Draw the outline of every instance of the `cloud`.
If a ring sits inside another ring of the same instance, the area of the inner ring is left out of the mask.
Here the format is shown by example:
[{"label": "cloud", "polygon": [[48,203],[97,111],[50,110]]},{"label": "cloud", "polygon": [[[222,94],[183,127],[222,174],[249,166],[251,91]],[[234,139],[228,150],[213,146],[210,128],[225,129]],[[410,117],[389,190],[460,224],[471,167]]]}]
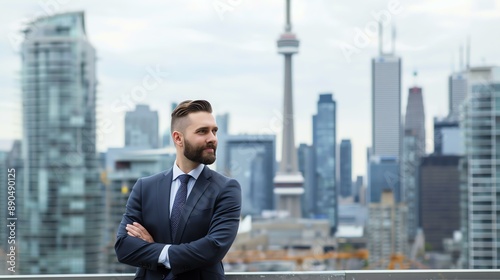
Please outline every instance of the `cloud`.
[{"label": "cloud", "polygon": [[[221,18],[214,6],[217,0],[199,1],[146,1],[139,3],[124,1],[73,0],[61,7],[61,11],[84,10],[86,14],[87,35],[98,54],[97,72],[98,76],[99,117],[109,117],[117,125],[114,134],[106,136],[101,150],[110,145],[119,145],[123,136],[123,113],[117,114],[109,109],[112,102],[128,92],[143,79],[147,67],[159,66],[169,74],[164,83],[149,93],[145,101],[160,112],[162,129],[166,128],[170,102],[192,97],[211,99],[217,111],[231,113],[231,128],[239,132],[258,132],[270,125],[269,121],[281,110],[283,94],[283,58],[277,54],[276,42],[284,27],[284,1],[220,1],[235,3]],[[311,140],[311,116],[315,114],[318,92],[332,91],[338,103],[338,139],[352,137],[356,166],[353,174],[365,173],[365,147],[370,144],[371,114],[371,58],[379,53],[376,35],[348,64],[339,47],[340,42],[353,44],[355,28],[363,29],[374,20],[373,14],[386,9],[391,1],[387,0],[367,1],[356,0],[346,1],[315,0],[311,1],[292,1],[293,28],[301,42],[299,53],[294,57],[293,64],[297,143]],[[397,29],[396,53],[402,57],[403,65],[402,102],[406,102],[407,88],[413,84],[412,70],[419,69],[419,82],[424,88],[424,99],[428,124],[434,115],[443,113],[447,107],[447,78],[452,70],[451,61],[459,46],[471,34],[472,47],[471,60],[473,64],[482,63],[483,58],[490,64],[500,64],[499,39],[494,32],[494,26],[500,26],[498,1],[438,1],[426,0],[417,2],[399,1],[403,12],[390,16]],[[7,36],[0,37],[0,95],[20,93],[19,82],[20,54],[12,51]],[[42,11],[38,1],[16,1],[9,4],[9,9],[0,10],[0,34],[11,34],[22,20]],[[3,130],[0,138],[20,135],[11,126],[8,131]],[[8,99],[14,103],[21,100]]]}]

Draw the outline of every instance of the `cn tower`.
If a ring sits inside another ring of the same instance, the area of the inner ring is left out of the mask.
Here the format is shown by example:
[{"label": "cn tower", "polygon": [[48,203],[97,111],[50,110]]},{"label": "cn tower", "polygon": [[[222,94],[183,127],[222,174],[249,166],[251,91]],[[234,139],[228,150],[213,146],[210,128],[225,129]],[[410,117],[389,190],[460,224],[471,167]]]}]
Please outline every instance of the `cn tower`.
[{"label": "cn tower", "polygon": [[277,210],[287,212],[292,218],[300,218],[302,212],[301,201],[301,197],[304,192],[303,183],[304,180],[302,175],[298,170],[297,152],[295,148],[294,133],[293,97],[292,76],[292,55],[298,52],[299,41],[292,31],[290,16],[290,0],[286,0],[286,16],[285,31],[277,41],[278,53],[284,55],[284,94],[283,117],[282,154],[279,170],[274,179],[274,192],[277,196]]}]

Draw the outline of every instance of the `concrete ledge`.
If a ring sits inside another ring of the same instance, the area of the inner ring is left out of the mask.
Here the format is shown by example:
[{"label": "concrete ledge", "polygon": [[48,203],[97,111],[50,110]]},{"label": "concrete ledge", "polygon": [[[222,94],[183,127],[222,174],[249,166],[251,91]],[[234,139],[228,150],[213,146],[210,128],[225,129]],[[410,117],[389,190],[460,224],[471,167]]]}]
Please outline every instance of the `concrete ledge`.
[{"label": "concrete ledge", "polygon": [[[421,280],[434,279],[439,280],[443,279],[466,280],[478,279],[481,280],[500,280],[500,270],[496,269],[492,270],[383,270],[361,271],[351,270],[353,271],[331,271],[309,272],[264,272],[226,273],[226,280],[282,280],[286,279],[309,280]],[[61,275],[1,275],[0,279],[8,279],[12,280],[19,279],[33,279],[42,280],[57,279],[80,280],[130,280],[134,279],[134,274],[63,274]]]}]

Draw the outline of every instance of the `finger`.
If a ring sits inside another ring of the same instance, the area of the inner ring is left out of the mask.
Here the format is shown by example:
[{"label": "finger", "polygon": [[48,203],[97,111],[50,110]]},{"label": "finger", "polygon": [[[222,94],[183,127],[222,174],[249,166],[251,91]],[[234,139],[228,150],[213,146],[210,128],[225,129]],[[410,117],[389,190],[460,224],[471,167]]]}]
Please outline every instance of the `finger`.
[{"label": "finger", "polygon": [[135,236],[141,235],[140,234],[140,233],[136,227],[132,226],[127,226],[126,228],[127,232],[131,233]]},{"label": "finger", "polygon": [[129,224],[125,227],[128,228],[133,229],[137,231],[140,229],[134,225],[130,224]]},{"label": "finger", "polygon": [[141,231],[147,231],[142,225],[136,222],[134,222],[133,225],[139,229]]},{"label": "finger", "polygon": [[130,227],[134,229],[138,232],[142,232],[144,228],[145,231],[144,227],[143,227],[138,223],[134,222],[134,223],[129,225]]}]

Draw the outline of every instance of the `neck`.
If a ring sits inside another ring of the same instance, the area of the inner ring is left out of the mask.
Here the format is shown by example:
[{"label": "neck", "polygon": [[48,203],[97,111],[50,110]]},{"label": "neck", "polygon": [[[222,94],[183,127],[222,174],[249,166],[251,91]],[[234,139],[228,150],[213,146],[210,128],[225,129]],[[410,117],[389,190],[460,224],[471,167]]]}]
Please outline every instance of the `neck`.
[{"label": "neck", "polygon": [[196,162],[194,162],[184,157],[178,156],[176,158],[176,163],[180,170],[187,174],[188,173],[200,165],[200,163]]}]

